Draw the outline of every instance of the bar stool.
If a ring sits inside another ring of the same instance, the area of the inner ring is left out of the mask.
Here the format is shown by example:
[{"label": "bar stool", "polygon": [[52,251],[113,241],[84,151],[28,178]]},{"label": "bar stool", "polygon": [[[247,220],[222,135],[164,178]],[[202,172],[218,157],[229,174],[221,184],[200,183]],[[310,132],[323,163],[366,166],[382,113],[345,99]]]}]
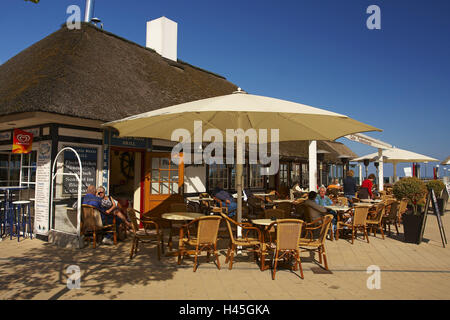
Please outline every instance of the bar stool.
[{"label": "bar stool", "polygon": [[31,201],[27,200],[25,201],[16,201],[12,202],[15,219],[16,230],[16,234],[18,238],[18,241],[20,241],[20,229],[22,229],[22,233],[24,238],[26,237],[27,229],[31,240],[32,239],[31,216]]}]

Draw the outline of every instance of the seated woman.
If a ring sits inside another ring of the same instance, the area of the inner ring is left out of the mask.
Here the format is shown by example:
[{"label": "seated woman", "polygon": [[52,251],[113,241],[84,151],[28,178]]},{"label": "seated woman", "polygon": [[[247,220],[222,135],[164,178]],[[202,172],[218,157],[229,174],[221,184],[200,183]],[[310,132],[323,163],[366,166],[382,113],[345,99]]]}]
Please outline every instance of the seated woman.
[{"label": "seated woman", "polygon": [[119,224],[123,223],[126,225],[127,229],[131,229],[131,224],[132,223],[128,222],[127,218],[123,212],[121,211],[117,205],[117,201],[110,196],[107,196],[104,187],[101,186],[97,188],[97,196],[101,198],[102,198],[101,205],[102,210],[106,215],[110,215],[112,214],[118,218],[119,220],[117,224],[119,225]]}]

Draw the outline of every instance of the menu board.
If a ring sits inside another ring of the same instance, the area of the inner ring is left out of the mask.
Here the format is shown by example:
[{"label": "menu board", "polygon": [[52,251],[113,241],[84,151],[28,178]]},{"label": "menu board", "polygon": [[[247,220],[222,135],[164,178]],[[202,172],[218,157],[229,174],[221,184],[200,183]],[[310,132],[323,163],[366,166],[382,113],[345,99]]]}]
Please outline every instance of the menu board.
[{"label": "menu board", "polygon": [[[73,148],[78,154],[80,158],[82,166],[82,194],[86,193],[87,187],[91,185],[97,186],[97,169],[98,149],[96,148],[65,146]],[[74,152],[68,150],[64,152],[64,173],[75,173],[79,175],[79,162]],[[78,182],[75,176],[63,176],[63,194],[78,194]]]},{"label": "menu board", "polygon": [[36,184],[35,199],[35,217],[34,226],[36,235],[37,234],[48,236],[49,218],[50,184],[51,176],[51,152],[52,146],[51,142],[44,141],[40,143],[37,158]]}]

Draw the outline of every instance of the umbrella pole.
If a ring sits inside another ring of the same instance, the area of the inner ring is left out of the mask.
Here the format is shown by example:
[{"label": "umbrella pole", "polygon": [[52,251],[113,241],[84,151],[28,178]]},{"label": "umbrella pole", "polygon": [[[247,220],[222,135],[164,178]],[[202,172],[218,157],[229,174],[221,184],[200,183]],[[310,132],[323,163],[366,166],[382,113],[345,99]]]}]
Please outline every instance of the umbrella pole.
[{"label": "umbrella pole", "polygon": [[[237,205],[237,220],[240,224],[242,221],[242,186],[243,166],[243,162],[245,158],[245,154],[241,154],[241,152],[246,152],[244,151],[245,143],[245,137],[244,135],[243,140],[238,137],[236,147],[237,145],[236,162],[236,179]],[[242,128],[242,117],[243,116],[239,115],[237,121],[237,127],[238,129]],[[240,237],[242,236],[242,228],[238,226],[237,231],[237,236]]]}]

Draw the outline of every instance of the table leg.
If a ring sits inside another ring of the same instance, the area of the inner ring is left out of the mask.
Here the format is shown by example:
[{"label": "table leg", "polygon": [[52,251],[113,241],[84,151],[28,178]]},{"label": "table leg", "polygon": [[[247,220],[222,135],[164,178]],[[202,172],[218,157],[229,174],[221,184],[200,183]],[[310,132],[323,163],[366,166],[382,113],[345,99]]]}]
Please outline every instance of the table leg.
[{"label": "table leg", "polygon": [[172,244],[173,246],[172,237],[173,230],[172,225],[172,221],[169,220],[170,228],[168,243],[169,251],[172,251]]}]

